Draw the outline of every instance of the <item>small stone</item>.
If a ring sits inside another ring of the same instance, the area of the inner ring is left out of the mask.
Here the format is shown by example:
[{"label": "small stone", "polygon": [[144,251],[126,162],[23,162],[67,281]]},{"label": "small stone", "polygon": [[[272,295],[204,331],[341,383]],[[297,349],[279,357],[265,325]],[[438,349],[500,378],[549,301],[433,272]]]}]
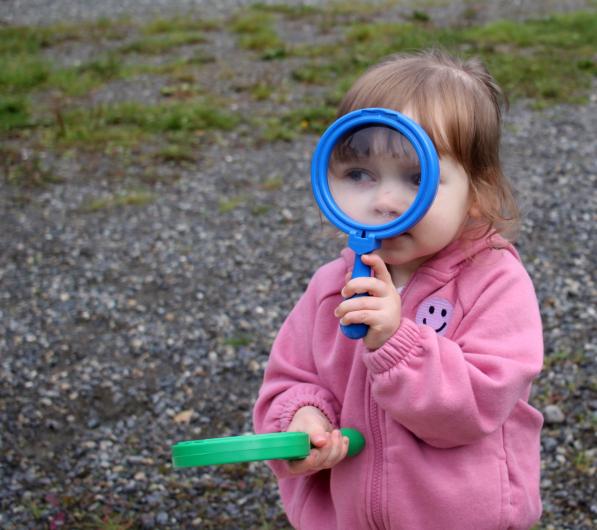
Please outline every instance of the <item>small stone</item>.
[{"label": "small stone", "polygon": [[547,405],[544,410],[544,419],[547,424],[557,424],[565,422],[565,416],[561,409],[556,405]]},{"label": "small stone", "polygon": [[558,442],[555,438],[551,437],[545,437],[542,441],[544,450],[547,452],[551,452],[558,446]]}]

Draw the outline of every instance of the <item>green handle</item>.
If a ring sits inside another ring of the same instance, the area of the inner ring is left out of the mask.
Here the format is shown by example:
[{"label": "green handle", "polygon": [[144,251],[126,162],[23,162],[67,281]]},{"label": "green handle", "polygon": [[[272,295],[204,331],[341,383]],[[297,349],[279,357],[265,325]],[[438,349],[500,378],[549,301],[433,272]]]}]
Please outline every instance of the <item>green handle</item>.
[{"label": "green handle", "polygon": [[348,437],[349,441],[348,456],[355,456],[361,452],[365,445],[365,440],[362,434],[358,430],[350,428],[342,428],[341,431],[342,435]]}]

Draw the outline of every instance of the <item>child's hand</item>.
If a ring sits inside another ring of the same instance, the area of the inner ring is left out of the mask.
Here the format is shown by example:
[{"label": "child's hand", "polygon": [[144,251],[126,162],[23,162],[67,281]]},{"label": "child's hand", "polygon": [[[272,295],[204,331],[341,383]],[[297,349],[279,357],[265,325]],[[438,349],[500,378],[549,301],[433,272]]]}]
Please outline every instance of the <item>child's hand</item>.
[{"label": "child's hand", "polygon": [[[374,254],[368,254],[361,257],[364,264],[371,266],[374,272],[374,277],[362,277],[351,279],[343,289],[341,294],[346,298],[335,310],[336,317],[340,318],[343,325],[362,323],[369,325],[369,330],[364,339],[365,345],[371,350],[378,349],[395,333],[399,326],[401,317],[401,299],[396,290],[389,271],[381,258]],[[350,298],[354,295],[367,292],[370,296]]]},{"label": "child's hand", "polygon": [[289,461],[289,470],[294,475],[300,475],[314,472],[324,469],[331,468],[345,458],[348,450],[348,438],[342,436],[339,430],[334,430],[326,417],[317,407],[307,406],[299,409],[295,414],[287,430],[294,432],[307,432],[310,438],[310,442],[314,446],[311,450],[309,456],[302,460]]}]

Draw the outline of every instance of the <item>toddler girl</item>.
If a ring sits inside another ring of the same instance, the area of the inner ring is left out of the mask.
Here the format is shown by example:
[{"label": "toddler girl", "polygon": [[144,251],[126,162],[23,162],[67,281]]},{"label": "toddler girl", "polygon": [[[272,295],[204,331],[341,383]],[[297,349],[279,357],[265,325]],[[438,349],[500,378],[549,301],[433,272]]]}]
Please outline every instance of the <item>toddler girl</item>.
[{"label": "toddler girl", "polygon": [[[535,291],[517,253],[506,237],[516,226],[517,210],[510,188],[500,166],[501,90],[478,60],[459,60],[437,50],[418,54],[394,56],[367,71],[350,90],[340,104],[339,115],[370,106],[397,110],[418,122],[433,140],[440,158],[440,183],[436,199],[422,220],[407,233],[383,241],[379,250],[361,259],[374,271],[370,278],[349,279],[354,255],[349,249],[317,271],[276,338],[254,412],[255,432],[306,431],[314,448],[306,459],[293,462],[270,462],[279,482],[282,500],[291,524],[298,529],[344,529],[468,530],[529,529],[542,513],[539,492],[541,414],[528,404],[532,381],[542,368],[542,331]],[[354,427],[363,433],[367,443],[361,455],[345,459],[348,441],[338,431],[339,426]],[[370,328],[364,340],[347,339],[338,327],[342,324],[366,323]],[[388,204],[385,209],[399,216],[401,206]],[[353,179],[368,178],[365,169]],[[350,298],[360,292],[371,296]]]}]

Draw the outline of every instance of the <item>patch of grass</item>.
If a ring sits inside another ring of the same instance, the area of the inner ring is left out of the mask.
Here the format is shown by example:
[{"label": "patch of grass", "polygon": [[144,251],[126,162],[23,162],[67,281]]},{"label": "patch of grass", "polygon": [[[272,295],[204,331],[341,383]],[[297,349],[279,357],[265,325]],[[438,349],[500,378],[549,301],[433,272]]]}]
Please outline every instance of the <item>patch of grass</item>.
[{"label": "patch of grass", "polygon": [[91,199],[84,203],[80,208],[81,211],[85,213],[92,213],[105,210],[129,206],[144,206],[154,201],[155,197],[152,193],[144,190],[128,190],[117,194],[95,199]]},{"label": "patch of grass", "polygon": [[48,78],[50,74],[50,69],[46,61],[35,55],[27,54],[5,55],[0,55],[0,90],[15,93],[21,93],[26,92],[43,84]]},{"label": "patch of grass", "polygon": [[261,81],[253,85],[249,88],[249,92],[252,98],[257,101],[261,101],[268,100],[276,92],[277,88],[270,84],[266,82]]},{"label": "patch of grass", "polygon": [[116,54],[110,54],[73,68],[66,68],[53,70],[48,77],[46,84],[47,88],[55,88],[65,95],[70,96],[82,96],[105,83],[116,79],[128,76],[121,60]]},{"label": "patch of grass", "polygon": [[595,59],[594,51],[597,46],[597,13],[586,12],[552,16],[548,18],[517,23],[506,21],[495,22],[478,28],[470,28],[463,32],[462,36],[471,47],[471,52],[481,55],[485,60],[489,68],[511,97],[524,97],[533,98],[538,106],[559,102],[579,103],[584,102],[591,86],[591,78],[597,74],[597,63]]},{"label": "patch of grass", "polygon": [[151,133],[164,133],[174,131],[192,131],[212,129],[230,130],[238,124],[238,115],[219,109],[213,101],[205,101],[178,102],[155,105],[145,105],[134,102],[124,103],[107,108],[104,116],[106,125],[128,125],[136,127]]},{"label": "patch of grass", "polygon": [[290,142],[296,139],[300,131],[299,131],[294,128],[289,128],[282,118],[278,117],[268,117],[255,121],[256,128],[260,131],[259,138],[262,140],[267,142],[282,141]]},{"label": "patch of grass", "polygon": [[197,156],[191,146],[176,144],[170,144],[163,147],[156,153],[155,158],[167,162],[181,163],[184,162],[194,162],[197,160]]},{"label": "patch of grass", "polygon": [[[312,54],[310,60],[293,72],[293,78],[301,82],[331,86],[331,92],[337,92],[337,85],[357,76],[368,66],[393,53],[439,46],[463,56],[477,55],[481,57],[510,97],[533,98],[539,106],[557,102],[580,102],[585,100],[597,70],[594,53],[597,43],[597,13],[586,12],[553,16],[546,19],[517,22],[501,21],[477,27],[465,28],[438,28],[430,24],[366,23],[353,23],[347,27],[343,42],[328,50],[325,55]],[[308,46],[293,52],[310,57]]]},{"label": "patch of grass", "polygon": [[416,22],[424,22],[422,23],[430,22],[431,18],[428,13],[418,10],[414,10],[411,14],[409,18],[413,21]]},{"label": "patch of grass", "polygon": [[279,3],[280,4],[265,4],[259,2],[251,5],[251,9],[265,13],[272,13],[282,15],[289,19],[301,19],[307,17],[312,17],[316,15],[320,15],[322,13],[322,9],[317,7],[303,4],[297,5],[291,5]]},{"label": "patch of grass", "polygon": [[94,148],[117,144],[131,147],[151,135],[189,133],[196,134],[208,130],[229,130],[235,127],[239,121],[238,116],[225,110],[220,110],[215,102],[206,100],[166,103],[157,105],[146,105],[135,102],[126,102],[114,105],[99,106],[91,109],[83,108],[64,112],[62,116],[62,124],[54,130],[55,140],[66,145],[85,145]]},{"label": "patch of grass", "polygon": [[256,11],[248,11],[237,15],[232,20],[230,27],[232,31],[238,35],[238,43],[241,48],[254,51],[260,51],[266,53],[270,50],[279,50],[284,48],[284,44],[277,32],[275,28],[275,18],[269,14]]},{"label": "patch of grass", "polygon": [[[6,28],[0,30],[0,90],[20,94],[24,94],[38,88],[57,88],[69,95],[79,95],[104,82],[122,76],[123,70],[121,58],[113,53],[98,58],[73,68],[57,68],[46,58],[42,56],[43,49],[55,44],[60,38],[65,39],[65,35],[57,36],[59,29],[39,28],[39,34],[32,32],[30,28]],[[65,30],[67,35],[72,35],[75,30]]]},{"label": "patch of grass", "polygon": [[187,82],[183,82],[178,84],[165,86],[160,89],[160,94],[165,97],[182,100],[188,99],[197,96],[201,92],[201,88],[197,85],[192,83]]},{"label": "patch of grass", "polygon": [[181,16],[176,16],[169,18],[158,18],[151,21],[140,28],[140,33],[144,35],[155,35],[171,33],[182,33],[212,31],[218,30],[222,23],[215,20],[197,19],[191,17]]},{"label": "patch of grass", "polygon": [[40,27],[12,26],[0,28],[0,55],[12,54],[10,55],[35,54],[51,43],[49,33],[47,28]]},{"label": "patch of grass", "polygon": [[276,191],[282,188],[284,182],[283,177],[279,176],[272,176],[267,179],[261,184],[262,189],[269,191]]},{"label": "patch of grass", "polygon": [[134,53],[152,55],[157,55],[165,53],[175,48],[188,45],[204,43],[206,39],[200,32],[176,32],[174,33],[163,33],[152,35],[143,36],[123,46],[118,50],[122,53]]},{"label": "patch of grass", "polygon": [[226,198],[221,198],[218,205],[219,213],[224,214],[228,213],[236,209],[241,205],[245,203],[247,199],[246,197],[242,195]]},{"label": "patch of grass", "polygon": [[235,336],[228,338],[224,340],[224,344],[229,346],[233,346],[234,348],[238,348],[247,346],[251,343],[252,339],[250,336],[242,335],[238,335],[240,336]]},{"label": "patch of grass", "polygon": [[267,214],[272,208],[272,206],[268,204],[255,204],[251,209],[251,214],[255,216],[259,216]]},{"label": "patch of grass", "polygon": [[22,96],[0,96],[0,132],[4,132],[27,127],[31,125],[29,109],[29,103],[27,98]]},{"label": "patch of grass", "polygon": [[374,6],[369,2],[353,1],[349,2],[340,0],[333,0],[325,7],[324,12],[327,16],[338,17],[358,17],[362,16],[366,17],[370,17],[383,12],[397,4],[397,0],[386,0],[383,2],[376,2]]},{"label": "patch of grass", "polygon": [[575,13],[554,15],[545,18],[520,22],[505,20],[496,21],[480,27],[470,28],[466,32],[467,39],[476,41],[480,47],[488,45],[509,44],[518,48],[549,47],[575,49],[586,47],[594,50],[597,45],[597,34],[595,30],[597,22],[597,14],[589,12],[577,12]]},{"label": "patch of grass", "polygon": [[48,185],[54,184],[62,182],[62,179],[55,174],[40,158],[36,153],[28,150],[21,150],[14,148],[2,148],[0,151],[0,167],[3,171],[5,181],[9,184],[21,188],[42,188]]},{"label": "patch of grass", "polygon": [[331,106],[316,106],[300,108],[275,117],[267,118],[261,122],[261,139],[268,141],[293,141],[300,133],[308,133],[321,134],[325,129],[334,119],[336,112],[335,108]]},{"label": "patch of grass", "polygon": [[580,472],[584,474],[590,474],[592,470],[594,470],[597,463],[595,456],[595,451],[587,450],[581,450],[576,453],[574,460],[574,467]]}]

